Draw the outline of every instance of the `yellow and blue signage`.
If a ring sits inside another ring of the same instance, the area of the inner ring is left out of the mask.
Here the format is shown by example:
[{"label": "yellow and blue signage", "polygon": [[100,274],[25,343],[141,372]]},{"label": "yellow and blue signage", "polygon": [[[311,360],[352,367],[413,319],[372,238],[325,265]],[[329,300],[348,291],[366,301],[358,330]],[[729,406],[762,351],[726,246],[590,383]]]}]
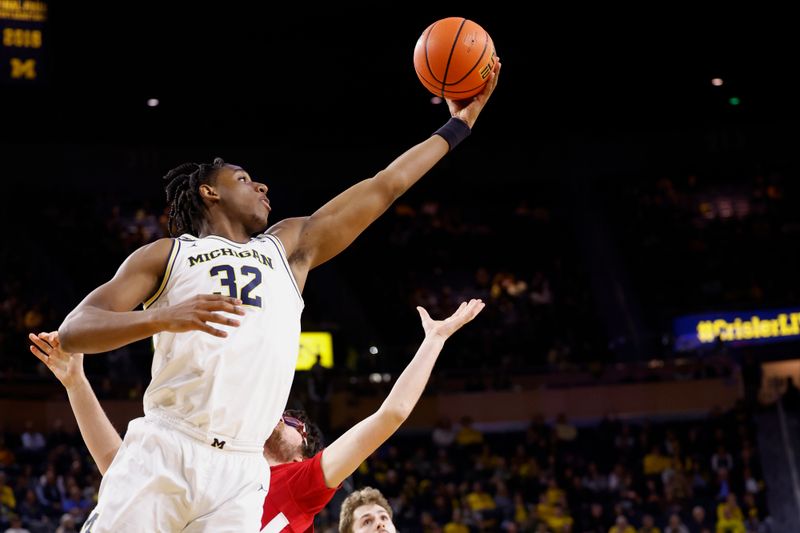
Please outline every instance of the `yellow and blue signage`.
[{"label": "yellow and blue signage", "polygon": [[737,346],[752,345],[783,341],[800,340],[800,307],[779,309],[750,311],[710,313],[680,317],[674,320],[675,348],[680,351],[691,350],[713,345],[721,342]]}]

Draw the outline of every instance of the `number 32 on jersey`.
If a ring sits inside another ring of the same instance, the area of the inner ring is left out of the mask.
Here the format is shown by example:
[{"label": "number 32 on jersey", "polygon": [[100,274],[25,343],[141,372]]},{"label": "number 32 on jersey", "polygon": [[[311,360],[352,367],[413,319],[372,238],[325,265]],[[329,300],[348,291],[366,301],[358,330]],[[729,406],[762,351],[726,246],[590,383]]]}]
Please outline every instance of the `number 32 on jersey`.
[{"label": "number 32 on jersey", "polygon": [[262,282],[262,275],[261,270],[257,267],[249,265],[244,265],[240,267],[238,271],[231,265],[216,265],[210,269],[209,274],[213,277],[217,277],[221,286],[221,291],[215,291],[216,294],[224,294],[227,290],[227,295],[233,298],[237,298],[241,300],[243,304],[256,307],[262,307],[262,298],[258,296],[256,290]]}]

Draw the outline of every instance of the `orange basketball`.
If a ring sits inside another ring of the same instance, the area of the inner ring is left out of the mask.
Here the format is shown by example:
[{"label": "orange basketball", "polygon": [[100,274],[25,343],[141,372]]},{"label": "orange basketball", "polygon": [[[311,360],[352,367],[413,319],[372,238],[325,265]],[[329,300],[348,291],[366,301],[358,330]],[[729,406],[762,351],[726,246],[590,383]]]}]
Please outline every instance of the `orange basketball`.
[{"label": "orange basketball", "polygon": [[422,83],[431,93],[444,98],[456,100],[469,98],[480,92],[487,80],[495,62],[495,51],[493,41],[487,32],[478,24],[473,21],[460,17],[450,17],[436,21],[426,28],[417,41],[414,51],[414,64],[417,75]]}]

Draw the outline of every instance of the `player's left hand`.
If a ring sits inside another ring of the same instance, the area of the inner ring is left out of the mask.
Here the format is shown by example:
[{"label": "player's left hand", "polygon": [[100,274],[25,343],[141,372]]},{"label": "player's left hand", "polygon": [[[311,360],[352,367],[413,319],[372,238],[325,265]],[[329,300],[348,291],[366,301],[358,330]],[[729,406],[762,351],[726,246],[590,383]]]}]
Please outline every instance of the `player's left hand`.
[{"label": "player's left hand", "polygon": [[445,340],[449,337],[464,325],[474,319],[481,311],[485,306],[484,302],[480,299],[472,299],[468,302],[462,302],[458,308],[451,316],[444,320],[437,321],[432,319],[428,313],[423,307],[419,306],[417,308],[421,318],[426,337],[430,337],[437,336]]},{"label": "player's left hand", "polygon": [[84,354],[78,353],[74,354],[61,351],[57,330],[49,333],[29,334],[29,338],[33,344],[29,349],[38,359],[44,363],[47,367],[64,386],[67,390],[85,380],[83,361]]}]

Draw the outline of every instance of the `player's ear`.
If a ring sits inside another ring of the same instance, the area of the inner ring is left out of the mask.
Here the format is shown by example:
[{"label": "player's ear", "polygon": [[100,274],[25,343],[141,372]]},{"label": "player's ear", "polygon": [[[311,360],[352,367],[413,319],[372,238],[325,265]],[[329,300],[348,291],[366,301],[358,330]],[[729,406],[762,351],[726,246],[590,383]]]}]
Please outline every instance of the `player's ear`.
[{"label": "player's ear", "polygon": [[204,199],[211,200],[219,200],[219,194],[213,186],[209,184],[201,184],[199,187],[199,192],[200,196]]}]

